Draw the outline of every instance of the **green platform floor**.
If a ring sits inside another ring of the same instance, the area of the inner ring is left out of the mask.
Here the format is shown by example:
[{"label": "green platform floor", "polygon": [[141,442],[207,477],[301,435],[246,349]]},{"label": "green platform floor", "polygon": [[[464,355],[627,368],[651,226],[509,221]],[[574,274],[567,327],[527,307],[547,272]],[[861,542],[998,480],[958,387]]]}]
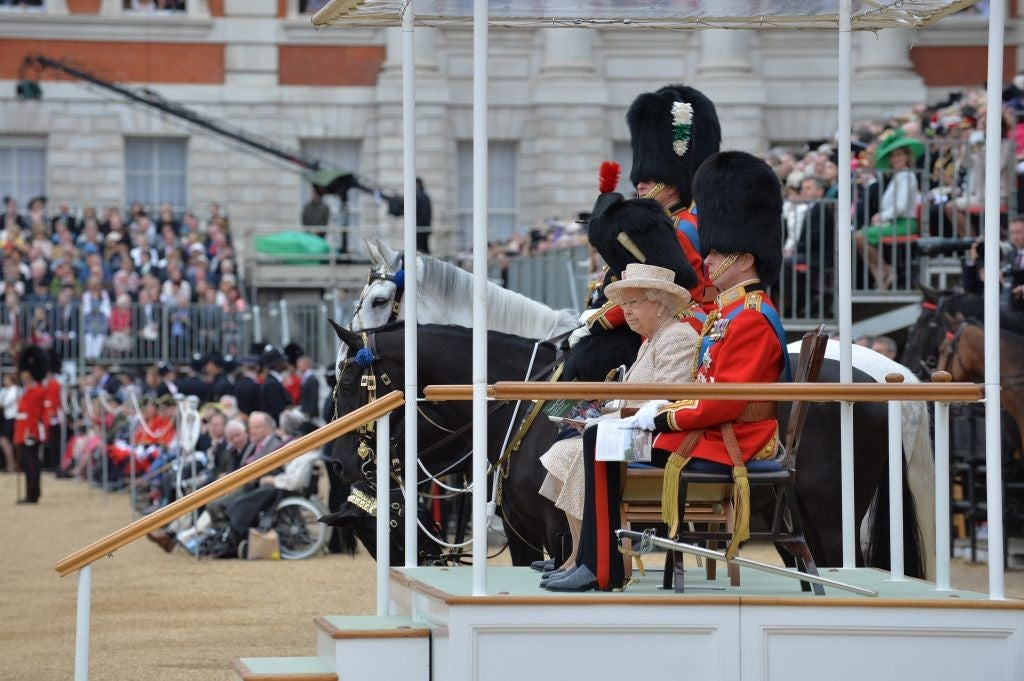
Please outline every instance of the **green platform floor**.
[{"label": "green platform floor", "polygon": [[[871,568],[825,568],[820,570],[820,576],[877,591],[878,598],[867,597],[826,586],[824,597],[801,591],[799,581],[741,567],[741,586],[730,587],[724,567],[719,565],[717,580],[710,581],[705,578],[704,568],[688,566],[685,580],[686,592],[681,594],[661,588],[662,570],[647,570],[644,576],[634,573],[638,581],[621,592],[592,592],[580,593],[552,592],[539,587],[540,573],[525,567],[494,567],[487,570],[487,600],[506,598],[559,598],[601,599],[660,598],[668,599],[717,598],[728,600],[740,598],[826,599],[835,598],[864,600],[865,604],[881,600],[908,600],[938,602],[989,601],[987,594],[963,590],[937,591],[932,583],[914,579],[894,581],[887,572]],[[416,582],[444,596],[459,599],[472,596],[472,567],[420,567],[393,569],[413,581],[412,587],[417,589]],[[660,554],[647,563],[662,565]],[[1024,600],[1010,600],[1014,603],[1024,609]]]}]

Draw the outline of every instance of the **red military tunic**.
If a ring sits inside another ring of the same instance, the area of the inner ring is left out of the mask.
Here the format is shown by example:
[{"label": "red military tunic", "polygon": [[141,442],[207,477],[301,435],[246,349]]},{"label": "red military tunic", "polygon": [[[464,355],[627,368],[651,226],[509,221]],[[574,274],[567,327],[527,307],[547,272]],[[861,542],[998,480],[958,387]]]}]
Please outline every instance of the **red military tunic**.
[{"label": "red military tunic", "polygon": [[[783,351],[775,331],[759,308],[772,305],[760,290],[748,292],[741,283],[717,297],[718,309],[709,314],[702,336],[714,339],[704,356],[697,358],[696,382],[753,382],[775,383],[783,369]],[[719,424],[732,423],[744,462],[753,458],[768,458],[774,455],[778,442],[778,424],[774,418],[750,422],[736,422],[749,402],[744,400],[683,400],[668,405],[659,411],[655,419],[657,434],[653,447],[673,453],[681,446],[687,431],[705,429],[689,456],[731,465]],[[725,318],[737,307],[745,308],[729,320]]]},{"label": "red military tunic", "polygon": [[54,426],[59,425],[62,411],[61,392],[61,385],[59,381],[56,377],[52,376],[44,383],[45,396],[43,410],[43,422],[48,426]]},{"label": "red military tunic", "polygon": [[43,416],[45,396],[45,388],[34,382],[26,387],[19,401],[14,434],[14,444],[23,445],[29,442],[37,443],[45,441],[47,428],[43,420]]},{"label": "red military tunic", "polygon": [[705,270],[703,259],[696,244],[692,242],[685,229],[680,227],[681,222],[689,223],[696,230],[698,226],[698,216],[692,212],[693,204],[688,206],[682,203],[676,203],[666,209],[676,228],[676,235],[686,258],[694,270],[697,276],[697,284],[689,290],[693,300],[702,304],[704,311],[710,313],[715,307],[715,289]]}]

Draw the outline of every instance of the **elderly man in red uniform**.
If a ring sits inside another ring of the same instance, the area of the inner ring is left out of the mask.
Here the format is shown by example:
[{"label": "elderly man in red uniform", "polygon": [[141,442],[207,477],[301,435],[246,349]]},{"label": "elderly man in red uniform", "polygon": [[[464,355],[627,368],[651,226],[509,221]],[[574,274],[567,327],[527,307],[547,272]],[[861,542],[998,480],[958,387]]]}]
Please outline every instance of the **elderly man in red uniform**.
[{"label": "elderly man in red uniform", "polygon": [[[721,291],[703,329],[695,379],[704,382],[774,382],[789,372],[782,325],[764,290],[776,280],[781,264],[781,187],[769,165],[745,152],[723,152],[710,157],[699,170],[692,186],[702,214],[701,250],[713,284]],[[774,404],[745,401],[687,400],[671,403],[659,399],[643,405],[634,418],[634,427],[655,431],[651,464],[666,467],[663,517],[675,534],[675,499],[672,495],[680,470],[695,458],[731,466],[738,484],[746,477],[745,461],[775,456],[779,440]],[[616,588],[624,581],[623,563],[613,531],[621,525],[619,515],[621,464],[595,461],[596,428],[588,428],[584,435],[586,490],[582,533],[576,568],[545,584],[550,591],[578,591]]]},{"label": "elderly man in red uniform", "polygon": [[28,345],[20,352],[17,364],[23,387],[23,393],[19,401],[15,426],[14,443],[18,450],[22,468],[26,477],[26,496],[16,502],[20,504],[36,504],[41,495],[40,484],[40,444],[45,442],[47,429],[44,418],[45,389],[41,384],[48,370],[48,359],[45,351],[38,346]]}]

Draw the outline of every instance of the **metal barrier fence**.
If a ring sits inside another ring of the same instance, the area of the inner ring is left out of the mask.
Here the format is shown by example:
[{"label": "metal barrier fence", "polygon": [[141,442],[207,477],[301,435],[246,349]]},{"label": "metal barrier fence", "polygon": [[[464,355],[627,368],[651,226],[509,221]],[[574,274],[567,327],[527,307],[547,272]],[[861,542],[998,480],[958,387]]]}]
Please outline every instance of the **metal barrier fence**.
[{"label": "metal barrier fence", "polygon": [[292,304],[280,299],[277,305],[232,310],[216,305],[119,305],[96,304],[89,308],[77,303],[61,307],[54,301],[21,304],[15,311],[0,305],[0,361],[8,365],[19,346],[31,343],[56,350],[66,365],[81,371],[97,362],[137,367],[153,365],[164,361],[176,364],[187,363],[195,355],[215,350],[224,355],[244,356],[258,343],[271,343],[281,348],[291,342],[297,343],[315,364],[333,364],[337,342],[327,325],[328,309],[325,304]]}]

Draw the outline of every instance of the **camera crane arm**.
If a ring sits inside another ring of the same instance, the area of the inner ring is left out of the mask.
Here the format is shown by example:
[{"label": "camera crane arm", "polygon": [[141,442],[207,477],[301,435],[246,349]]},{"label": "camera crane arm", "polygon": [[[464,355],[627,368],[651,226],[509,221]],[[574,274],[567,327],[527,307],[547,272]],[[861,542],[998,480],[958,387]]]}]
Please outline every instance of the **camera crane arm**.
[{"label": "camera crane arm", "polygon": [[[343,199],[348,189],[353,187],[372,193],[374,189],[359,181],[352,173],[335,173],[324,169],[322,162],[318,159],[303,153],[280,145],[267,138],[259,136],[166,99],[151,89],[133,87],[104,79],[86,70],[63,61],[38,54],[29,54],[22,61],[19,78],[23,81],[28,80],[25,76],[30,71],[36,74],[47,69],[59,72],[73,79],[90,84],[129,100],[166,114],[221,137],[238,143],[250,149],[288,163],[314,183],[322,193],[339,193]],[[36,86],[35,97],[40,92]]]}]

